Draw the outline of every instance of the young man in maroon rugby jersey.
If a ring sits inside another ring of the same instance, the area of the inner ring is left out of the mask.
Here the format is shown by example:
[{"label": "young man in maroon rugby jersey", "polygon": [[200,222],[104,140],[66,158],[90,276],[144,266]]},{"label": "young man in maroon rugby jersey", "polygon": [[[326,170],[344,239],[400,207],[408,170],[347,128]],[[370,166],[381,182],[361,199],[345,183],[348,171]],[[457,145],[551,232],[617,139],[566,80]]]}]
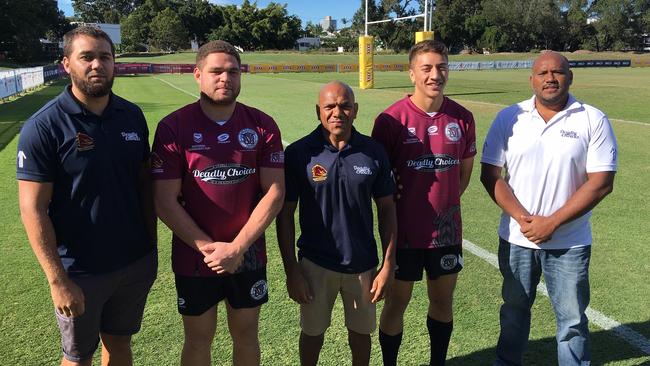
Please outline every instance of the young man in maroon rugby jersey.
[{"label": "young man in maroon rugby jersey", "polygon": [[427,273],[427,286],[429,301],[427,323],[431,344],[431,365],[444,365],[448,346],[453,327],[452,299],[458,273],[463,267],[460,197],[468,185],[476,152],[474,119],[470,112],[455,102],[444,96],[443,91],[448,79],[448,50],[442,42],[427,40],[412,46],[409,55],[409,74],[414,87],[414,93],[393,104],[377,117],[372,134],[387,150],[398,183],[397,200],[398,232],[396,280],[389,292],[381,315],[379,337],[385,365],[395,365],[403,332],[403,316],[411,297],[414,282],[422,279],[423,268]]},{"label": "young man in maroon rugby jersey", "polygon": [[266,277],[266,253],[263,233],[282,207],[284,195],[283,151],[279,129],[271,117],[258,110],[236,102],[241,83],[240,58],[234,47],[225,41],[213,41],[202,46],[198,51],[194,76],[200,87],[200,100],[175,111],[160,122],[155,135],[152,160],[152,176],[154,180],[154,197],[159,218],[173,231],[172,261],[178,296],[178,310],[182,314],[185,338],[181,359],[181,365],[209,365],[211,361],[211,346],[217,323],[217,304],[225,299],[228,325],[233,342],[233,365],[258,365],[260,361],[258,325],[261,304],[268,301]]}]

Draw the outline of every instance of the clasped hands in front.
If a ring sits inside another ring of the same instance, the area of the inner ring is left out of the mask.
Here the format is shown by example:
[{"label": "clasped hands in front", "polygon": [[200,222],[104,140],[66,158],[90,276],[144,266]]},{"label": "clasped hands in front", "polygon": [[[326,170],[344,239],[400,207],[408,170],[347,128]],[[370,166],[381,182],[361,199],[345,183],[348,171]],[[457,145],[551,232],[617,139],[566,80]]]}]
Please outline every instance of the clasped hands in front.
[{"label": "clasped hands in front", "polygon": [[240,246],[234,243],[222,242],[214,242],[209,244],[204,245],[199,248],[200,252],[204,255],[204,261],[212,271],[214,271],[218,274],[233,273],[237,270],[243,261],[245,250],[242,250]]}]

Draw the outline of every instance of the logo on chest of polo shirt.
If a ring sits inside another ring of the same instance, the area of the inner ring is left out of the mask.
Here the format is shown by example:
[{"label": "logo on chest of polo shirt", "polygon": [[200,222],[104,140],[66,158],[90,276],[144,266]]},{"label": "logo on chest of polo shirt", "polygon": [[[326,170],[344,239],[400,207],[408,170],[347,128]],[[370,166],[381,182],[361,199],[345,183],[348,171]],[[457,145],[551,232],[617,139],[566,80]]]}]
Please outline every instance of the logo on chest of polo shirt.
[{"label": "logo on chest of polo shirt", "polygon": [[462,133],[459,124],[455,122],[449,122],[445,127],[445,135],[447,139],[453,142],[456,142],[460,140],[462,136]]},{"label": "logo on chest of polo shirt", "polygon": [[560,132],[561,136],[567,138],[578,139],[579,137],[577,132],[576,131],[572,131],[560,130]]},{"label": "logo on chest of polo shirt", "polygon": [[256,132],[249,128],[245,128],[240,131],[238,135],[238,140],[241,146],[247,149],[253,149],[257,145],[259,138]]},{"label": "logo on chest of polo shirt", "polygon": [[139,141],[141,140],[140,137],[137,132],[121,132],[121,136],[123,137],[125,141]]},{"label": "logo on chest of polo shirt", "polygon": [[311,169],[312,177],[313,182],[318,182],[323,181],[327,179],[327,171],[324,167],[319,164],[315,164]]},{"label": "logo on chest of polo shirt", "polygon": [[354,168],[356,174],[363,175],[372,175],[372,171],[371,168],[364,166],[356,166],[356,165],[352,167]]},{"label": "logo on chest of polo shirt", "polygon": [[424,155],[412,160],[407,160],[407,167],[411,168],[417,171],[424,172],[443,172],[448,170],[452,168],[456,165],[460,165],[460,160],[453,157],[449,155],[443,154],[427,154],[429,155]]},{"label": "logo on chest of polo shirt", "polygon": [[78,152],[79,151],[87,151],[93,149],[95,147],[93,138],[86,134],[80,132],[76,134],[76,138],[75,139]]},{"label": "logo on chest of polo shirt", "polygon": [[256,173],[256,169],[240,164],[219,164],[200,170],[196,169],[192,171],[193,176],[200,179],[202,181],[211,184],[219,185],[226,184],[234,184],[239,183],[247,179],[251,175]]}]

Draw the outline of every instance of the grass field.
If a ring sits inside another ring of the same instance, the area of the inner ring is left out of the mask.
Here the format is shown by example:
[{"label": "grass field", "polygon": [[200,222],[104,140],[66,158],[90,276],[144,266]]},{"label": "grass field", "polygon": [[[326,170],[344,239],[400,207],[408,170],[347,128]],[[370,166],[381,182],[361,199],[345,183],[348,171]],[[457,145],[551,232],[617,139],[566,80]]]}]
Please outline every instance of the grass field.
[{"label": "grass field", "polygon": [[[593,218],[594,240],[591,269],[592,308],[641,334],[646,343],[650,337],[650,271],[647,227],[650,214],[650,193],[644,186],[650,176],[650,120],[647,103],[650,98],[650,69],[577,69],[572,89],[577,97],[604,110],[611,118],[619,141],[620,165],[613,193],[595,209]],[[0,184],[6,187],[0,193],[0,256],[4,262],[0,269],[1,291],[0,321],[3,331],[0,335],[1,363],[15,365],[54,365],[59,357],[58,332],[55,325],[47,284],[27,242],[19,217],[15,184],[16,125],[61,90],[64,82],[0,106],[0,131],[10,127],[1,135],[0,168]],[[449,365],[487,365],[491,363],[498,334],[498,314],[501,278],[498,270],[482,259],[466,251],[466,267],[461,273],[455,300],[455,328],[449,352]],[[294,141],[311,131],[317,123],[313,113],[319,87],[328,80],[341,78],[355,86],[357,74],[260,74],[244,76],[240,101],[258,107],[273,116],[280,126],[285,141]],[[183,338],[180,318],[175,309],[175,293],[170,265],[170,232],[162,224],[159,228],[160,269],[158,279],[149,297],[142,330],[134,339],[134,351],[137,365],[177,365]],[[298,308],[287,296],[273,225],[268,232],[270,302],[263,307],[261,325],[262,363],[266,365],[298,365],[297,338],[299,333]],[[476,117],[478,142],[480,147],[491,120],[502,106],[530,97],[526,71],[501,71],[497,72],[453,72],[446,93],[470,109]],[[190,75],[124,76],[116,80],[114,91],[139,105],[144,110],[152,133],[159,119],[177,108],[195,100],[197,88]],[[471,183],[463,199],[464,238],[490,252],[496,254],[499,210],[490,200],[478,180],[478,158]],[[355,125],[362,133],[369,133],[375,116],[411,89],[407,73],[378,73],[377,89],[355,91],[361,109]],[[420,365],[428,363],[428,340],[425,327],[426,289],[419,284],[407,313],[400,365]],[[526,365],[550,365],[556,362],[554,317],[547,299],[540,295],[534,307],[529,349],[525,359]],[[650,365],[650,355],[592,324],[593,365]],[[350,360],[340,303],[336,307],[321,356],[321,365],[346,365]],[[230,358],[230,346],[222,308],[213,355],[214,365],[228,365]],[[373,342],[372,365],[381,364],[376,335]]]},{"label": "grass field", "polygon": [[[358,53],[344,53],[298,52],[245,52],[241,54],[243,63],[287,63],[310,64],[347,63],[358,63]],[[116,59],[117,62],[173,63],[194,63],[196,54],[189,51],[161,56],[151,57],[144,56],[136,57],[121,57]],[[533,59],[539,55],[538,53],[497,53],[488,55],[477,54],[467,55],[450,55],[450,61],[484,61],[507,60],[524,60]],[[571,60],[602,59],[615,59],[650,60],[650,54],[641,54],[617,52],[583,53],[575,53],[565,52],[566,57]],[[378,53],[374,57],[376,63],[400,63],[407,62],[408,54],[388,54]]]}]

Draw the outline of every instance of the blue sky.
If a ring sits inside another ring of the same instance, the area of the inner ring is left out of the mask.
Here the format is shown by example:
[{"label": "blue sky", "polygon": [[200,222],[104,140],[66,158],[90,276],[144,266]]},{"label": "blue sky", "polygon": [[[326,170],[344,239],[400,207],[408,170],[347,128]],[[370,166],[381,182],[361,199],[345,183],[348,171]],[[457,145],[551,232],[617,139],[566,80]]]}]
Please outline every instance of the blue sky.
[{"label": "blue sky", "polygon": [[[361,0],[276,0],[275,3],[287,4],[287,10],[290,15],[297,15],[302,21],[304,25],[308,20],[316,24],[327,15],[338,21],[338,26],[341,27],[341,19],[346,18],[350,22],[354,14],[361,4]],[[59,8],[64,11],[66,16],[73,16],[72,0],[57,0]],[[243,1],[237,0],[209,0],[213,3],[223,5],[239,5]],[[257,0],[258,7],[265,7],[272,1],[268,0]]]}]

